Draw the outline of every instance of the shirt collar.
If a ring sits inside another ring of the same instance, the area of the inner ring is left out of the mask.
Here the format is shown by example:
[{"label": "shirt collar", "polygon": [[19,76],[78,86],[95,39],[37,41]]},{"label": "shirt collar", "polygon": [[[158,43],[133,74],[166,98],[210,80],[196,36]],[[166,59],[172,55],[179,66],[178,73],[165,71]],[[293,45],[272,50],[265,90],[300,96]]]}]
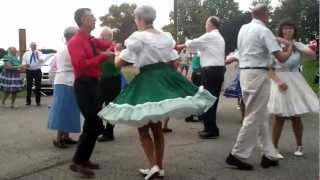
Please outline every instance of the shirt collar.
[{"label": "shirt collar", "polygon": [[91,35],[85,32],[80,30],[79,33],[81,36],[82,37],[85,39],[91,40],[90,39],[93,37]]},{"label": "shirt collar", "polygon": [[261,20],[257,19],[253,18],[255,19],[251,19],[253,20],[250,22],[255,23],[265,26],[266,26]]}]

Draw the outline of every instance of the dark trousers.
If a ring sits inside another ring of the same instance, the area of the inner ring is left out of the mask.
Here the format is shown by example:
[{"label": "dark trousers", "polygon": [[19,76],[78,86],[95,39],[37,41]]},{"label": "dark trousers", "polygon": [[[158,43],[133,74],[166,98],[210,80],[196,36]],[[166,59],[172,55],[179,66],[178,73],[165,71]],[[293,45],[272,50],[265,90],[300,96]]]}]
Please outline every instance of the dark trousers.
[{"label": "dark trousers", "polygon": [[40,104],[41,96],[41,83],[42,73],[40,69],[36,70],[26,70],[27,88],[27,92],[26,103],[29,104],[31,103],[31,99],[33,83],[34,82],[35,87],[35,91],[36,103],[39,104]]},{"label": "dark trousers", "polygon": [[194,70],[193,71],[191,77],[191,79],[194,85],[198,86],[198,88],[201,84],[201,69],[196,69]]},{"label": "dark trousers", "polygon": [[[102,78],[100,81],[100,99],[101,107],[102,107],[104,103],[105,107],[107,105],[114,100],[115,97],[120,93],[121,89],[121,76],[119,75],[117,76],[116,76],[108,78]],[[113,137],[113,133],[114,125],[111,124],[107,122],[103,133],[103,136]]]},{"label": "dark trousers", "polygon": [[201,83],[207,91],[208,90],[213,96],[217,97],[217,99],[213,106],[209,108],[209,110],[205,113],[200,116],[200,119],[203,120],[204,126],[204,131],[206,131],[210,133],[215,133],[213,134],[219,135],[219,128],[217,127],[216,120],[216,113],[218,105],[220,92],[221,90],[224,79],[224,74],[226,70],[227,69],[223,66],[214,66],[210,67],[206,67],[202,68],[201,73]]},{"label": "dark trousers", "polygon": [[96,143],[97,138],[103,131],[104,127],[101,119],[97,115],[101,108],[98,93],[99,95],[99,84],[98,80],[94,78],[84,77],[79,77],[75,79],[74,87],[75,93],[78,104],[81,112],[85,119],[83,125],[82,133],[80,136],[77,149],[73,159],[74,163],[82,163],[88,161],[90,158]]}]

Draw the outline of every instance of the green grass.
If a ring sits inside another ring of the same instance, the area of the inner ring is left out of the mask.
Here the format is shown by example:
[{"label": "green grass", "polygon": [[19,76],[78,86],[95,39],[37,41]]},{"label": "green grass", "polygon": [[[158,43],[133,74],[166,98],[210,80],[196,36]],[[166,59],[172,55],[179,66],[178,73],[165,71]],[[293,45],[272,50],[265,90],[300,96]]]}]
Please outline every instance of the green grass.
[{"label": "green grass", "polygon": [[303,74],[306,80],[316,94],[320,95],[319,94],[319,85],[314,83],[315,75],[319,70],[319,61],[317,60],[312,60],[306,59],[303,64]]}]

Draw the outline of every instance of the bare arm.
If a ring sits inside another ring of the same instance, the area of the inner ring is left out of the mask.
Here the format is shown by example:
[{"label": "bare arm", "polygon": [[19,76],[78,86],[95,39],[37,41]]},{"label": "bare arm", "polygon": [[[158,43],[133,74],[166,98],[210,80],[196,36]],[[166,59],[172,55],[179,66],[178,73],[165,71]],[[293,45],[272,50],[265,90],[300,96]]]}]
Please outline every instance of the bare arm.
[{"label": "bare arm", "polygon": [[290,44],[287,48],[287,50],[285,51],[279,51],[273,52],[274,57],[280,62],[283,63],[288,59],[291,54],[293,50],[293,44]]}]

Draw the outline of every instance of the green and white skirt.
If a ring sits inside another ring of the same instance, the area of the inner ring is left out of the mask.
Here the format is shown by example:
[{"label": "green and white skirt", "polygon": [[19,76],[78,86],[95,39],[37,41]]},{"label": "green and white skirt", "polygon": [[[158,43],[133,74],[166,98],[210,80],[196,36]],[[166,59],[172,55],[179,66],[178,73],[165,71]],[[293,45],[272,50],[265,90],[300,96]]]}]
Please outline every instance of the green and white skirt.
[{"label": "green and white skirt", "polygon": [[214,104],[216,97],[212,96],[209,92],[202,87],[198,88],[177,72],[169,65],[164,63],[158,63],[145,66],[140,69],[140,73],[129,83],[115,99],[115,100],[108,105],[98,113],[98,116],[112,124],[121,123],[137,127],[141,127],[152,122],[155,123],[168,118],[183,119],[191,115],[199,115],[205,112]]}]

